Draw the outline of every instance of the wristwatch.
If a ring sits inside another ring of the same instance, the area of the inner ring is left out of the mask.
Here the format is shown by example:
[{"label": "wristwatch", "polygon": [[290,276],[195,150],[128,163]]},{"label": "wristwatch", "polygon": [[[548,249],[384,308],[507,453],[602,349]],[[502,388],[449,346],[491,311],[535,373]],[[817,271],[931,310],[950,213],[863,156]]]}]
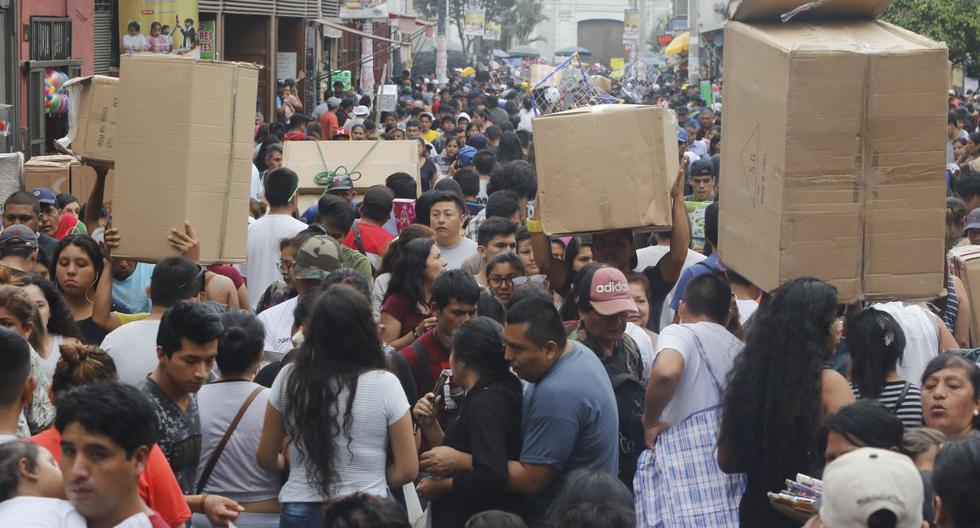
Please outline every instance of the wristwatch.
[{"label": "wristwatch", "polygon": [[543,233],[543,227],[540,220],[527,219],[525,224],[527,229],[530,233]]}]

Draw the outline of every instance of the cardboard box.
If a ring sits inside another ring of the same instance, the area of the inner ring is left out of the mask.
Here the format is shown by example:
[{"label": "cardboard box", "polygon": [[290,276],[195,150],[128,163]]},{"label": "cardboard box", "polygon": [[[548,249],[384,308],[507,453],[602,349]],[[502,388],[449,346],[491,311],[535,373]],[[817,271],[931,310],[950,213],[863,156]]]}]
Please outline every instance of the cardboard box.
[{"label": "cardboard box", "polygon": [[[95,168],[87,165],[73,165],[70,172],[69,187],[69,192],[77,198],[82,204],[86,203],[95,184],[96,178]],[[114,176],[114,169],[109,169],[106,180],[106,184],[104,194],[104,200],[110,211],[112,207],[112,203]]]},{"label": "cardboard box", "polygon": [[[355,189],[362,192],[373,185],[384,185],[389,175],[399,172],[409,173],[418,183],[418,153],[419,145],[417,141],[401,140],[399,141],[288,141],[284,143],[283,166],[292,169],[298,174],[301,193],[310,192],[319,194],[325,191],[327,174],[331,172],[345,171],[351,174]],[[318,175],[323,183],[317,184]]]},{"label": "cardboard box", "polygon": [[[966,292],[956,292],[961,297],[965,295],[969,298],[971,306],[980,306],[973,302],[980,302],[980,246],[956,246],[948,253],[952,263],[953,273],[963,281]],[[980,336],[980,310],[972,310],[971,333],[975,340]]]},{"label": "cardboard box", "polygon": [[814,276],[835,285],[842,303],[862,298],[915,300],[933,298],[943,290],[945,133],[947,106],[948,63],[945,45],[872,18],[889,4],[880,0],[833,0],[799,15],[813,21],[778,22],[781,12],[806,4],[803,0],[744,0],[725,29],[724,139],[720,175],[720,256],[724,263],[767,291],[797,276]]},{"label": "cardboard box", "polygon": [[48,156],[35,156],[29,159],[24,165],[24,175],[23,188],[28,191],[41,187],[48,188],[54,193],[71,193],[70,182],[71,167],[78,163],[72,156],[64,155],[50,155]]},{"label": "cardboard box", "polygon": [[398,106],[398,85],[383,85],[380,90],[380,111],[385,112],[395,112]]},{"label": "cardboard box", "polygon": [[673,113],[664,108],[639,105],[598,105],[534,118],[536,170],[541,201],[535,205],[541,209],[541,219],[545,232],[551,234],[581,233],[622,228],[641,228],[653,226],[669,226],[671,222],[670,190],[678,171],[677,121]]},{"label": "cardboard box", "polygon": [[182,228],[184,221],[190,222],[200,238],[201,262],[243,262],[247,254],[246,246],[254,120],[259,67],[251,64],[197,60],[165,56],[123,56],[121,65],[118,136],[113,202],[114,225],[120,229],[122,241],[115,255],[132,259],[153,261],[175,254],[166,239],[172,228]]},{"label": "cardboard box", "polygon": [[4,203],[9,196],[17,191],[21,190],[24,176],[24,157],[22,152],[14,152],[12,153],[0,153],[0,204]]},{"label": "cardboard box", "polygon": [[65,85],[73,103],[69,109],[69,131],[67,136],[56,141],[57,147],[90,163],[113,165],[115,160],[115,147],[118,116],[118,94],[119,82],[118,78],[97,75],[73,79]]}]

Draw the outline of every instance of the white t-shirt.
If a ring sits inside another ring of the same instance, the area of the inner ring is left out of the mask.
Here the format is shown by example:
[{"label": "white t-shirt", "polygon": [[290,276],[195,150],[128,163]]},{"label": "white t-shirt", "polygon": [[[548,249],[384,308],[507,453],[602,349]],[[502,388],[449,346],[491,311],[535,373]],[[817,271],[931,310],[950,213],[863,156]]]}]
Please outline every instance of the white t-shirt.
[{"label": "white t-shirt", "polygon": [[250,195],[251,199],[260,200],[264,197],[264,190],[260,172],[253,162],[251,166]]},{"label": "white t-shirt", "polygon": [[45,497],[19,496],[0,502],[0,526],[24,528],[86,528],[85,518],[75,510],[69,501]]},{"label": "white t-shirt", "polygon": [[450,247],[439,245],[440,252],[447,263],[447,269],[459,269],[464,262],[473,255],[477,253],[477,243],[473,240],[462,236],[459,244],[454,247]]},{"label": "white t-shirt", "polygon": [[[671,425],[676,425],[694,413],[716,406],[720,403],[720,395],[711,374],[712,371],[722,389],[727,386],[727,378],[736,357],[742,350],[743,344],[722,326],[711,322],[698,322],[700,323],[670,325],[662,329],[657,342],[657,356],[663,349],[674,349],[683,356],[684,364],[682,375],[671,402],[666,406],[661,419]],[[711,373],[703,362],[698,347],[699,340],[704,354],[711,365]]]},{"label": "white t-shirt", "polygon": [[[351,412],[350,442],[344,433],[337,437],[334,466],[338,473],[333,496],[342,496],[363,492],[382,497],[388,497],[388,486],[386,480],[386,450],[388,446],[388,428],[404,416],[410,409],[404,392],[396,376],[386,370],[372,370],[359,375]],[[309,484],[304,458],[296,447],[297,438],[288,446],[291,463],[289,477],[279,495],[280,502],[322,502],[324,498],[319,488],[315,488]],[[273,384],[269,400],[271,406],[283,414],[287,403],[286,386],[294,364],[290,364],[283,368]],[[338,404],[346,406],[349,392],[345,389],[339,393]],[[339,415],[342,420],[345,407],[341,407]]]},{"label": "white t-shirt", "polygon": [[49,352],[48,357],[44,358],[41,358],[41,365],[42,369],[48,377],[49,379],[52,378],[57,365],[57,363],[61,356],[60,349],[61,344],[63,341],[63,336],[55,334],[53,335],[52,348]]},{"label": "white t-shirt", "polygon": [[114,359],[120,382],[135,386],[139,385],[158,365],[158,359],[156,351],[156,340],[161,320],[139,320],[121,326],[107,335],[99,346]]},{"label": "white t-shirt", "polygon": [[391,274],[386,272],[379,275],[375,278],[372,291],[372,311],[376,321],[380,321],[381,309],[383,304],[384,298],[391,280]]},{"label": "white t-shirt", "polygon": [[262,295],[269,285],[282,278],[277,264],[281,254],[279,245],[282,239],[291,238],[308,227],[305,223],[286,214],[269,214],[257,220],[248,226],[248,252],[246,264],[243,273],[247,278],[249,302],[254,312]]},{"label": "white t-shirt", "polygon": [[744,325],[755,312],[759,306],[758,302],[752,299],[742,300],[744,299],[737,299],[736,301],[739,313],[739,317],[740,323]]},{"label": "white t-shirt", "polygon": [[889,313],[897,322],[905,334],[906,344],[902,360],[897,367],[898,374],[904,379],[912,383],[919,384],[929,362],[939,354],[939,339],[936,316],[918,305],[906,304],[900,301],[872,304],[872,308]]},{"label": "white t-shirt", "polygon": [[[660,246],[658,245],[640,249],[636,252],[638,264],[633,271],[641,272],[648,267],[655,266],[669,251],[669,246]],[[659,328],[663,328],[672,323],[674,316],[674,311],[670,307],[670,303],[674,296],[676,289],[676,282],[674,286],[665,298],[662,310]],[[687,269],[697,263],[706,259],[706,256],[693,250],[688,250],[685,262],[682,267],[681,274]]]},{"label": "white t-shirt", "polygon": [[650,372],[655,355],[655,349],[656,343],[646,332],[643,328],[631,322],[627,322],[625,333],[631,337],[635,341],[638,346],[643,365],[643,381],[646,382],[649,378]]},{"label": "white t-shirt", "polygon": [[263,389],[251,403],[226,444],[204,488],[204,492],[223,496],[242,503],[256,502],[276,498],[281,486],[279,475],[262,469],[254,460],[262,430],[270,390],[248,381],[220,381],[203,386],[197,395],[202,437],[198,471],[196,478],[199,479],[226,431],[249,395],[257,388]]},{"label": "white t-shirt", "polygon": [[299,295],[264,311],[257,316],[258,320],[262,323],[265,329],[265,338],[264,351],[273,352],[280,354],[285,354],[293,348],[292,340],[292,328],[294,320],[293,313],[298,303]]}]

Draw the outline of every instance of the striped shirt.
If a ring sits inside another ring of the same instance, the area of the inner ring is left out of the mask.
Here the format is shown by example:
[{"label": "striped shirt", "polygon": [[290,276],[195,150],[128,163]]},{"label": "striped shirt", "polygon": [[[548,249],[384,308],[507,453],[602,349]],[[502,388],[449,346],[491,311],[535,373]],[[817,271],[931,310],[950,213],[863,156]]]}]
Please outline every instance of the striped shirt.
[{"label": "striped shirt", "polygon": [[955,323],[958,316],[959,308],[959,303],[958,294],[951,274],[947,278],[946,287],[948,295],[947,296],[946,307],[942,316],[944,322],[951,333],[955,331]]},{"label": "striped shirt", "polygon": [[[893,381],[886,383],[881,393],[876,400],[880,404],[897,416],[906,428],[922,427],[923,421],[920,387],[914,383],[910,385],[903,401],[898,402],[905,385],[906,381]],[[863,399],[857,386],[851,383],[851,387],[857,399]]]}]

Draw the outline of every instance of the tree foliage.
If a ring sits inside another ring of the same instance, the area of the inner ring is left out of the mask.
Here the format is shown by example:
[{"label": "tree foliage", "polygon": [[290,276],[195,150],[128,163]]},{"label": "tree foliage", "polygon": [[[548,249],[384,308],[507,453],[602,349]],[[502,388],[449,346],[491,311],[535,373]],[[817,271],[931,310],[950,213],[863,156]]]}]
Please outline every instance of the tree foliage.
[{"label": "tree foliage", "polygon": [[[466,9],[484,9],[487,21],[499,21],[502,27],[500,47],[506,49],[515,41],[519,44],[525,44],[540,39],[529,39],[535,27],[548,18],[543,13],[543,6],[541,0],[444,0],[448,5],[448,22],[455,25],[458,36],[463,45],[464,51],[468,57],[475,39],[465,37],[463,16]],[[437,20],[440,0],[414,0],[415,9],[424,17],[433,21]]]},{"label": "tree foliage", "polygon": [[955,64],[964,68],[968,74],[977,75],[980,71],[980,0],[896,0],[883,16],[885,20],[938,41],[945,42],[949,48],[950,60]]}]

